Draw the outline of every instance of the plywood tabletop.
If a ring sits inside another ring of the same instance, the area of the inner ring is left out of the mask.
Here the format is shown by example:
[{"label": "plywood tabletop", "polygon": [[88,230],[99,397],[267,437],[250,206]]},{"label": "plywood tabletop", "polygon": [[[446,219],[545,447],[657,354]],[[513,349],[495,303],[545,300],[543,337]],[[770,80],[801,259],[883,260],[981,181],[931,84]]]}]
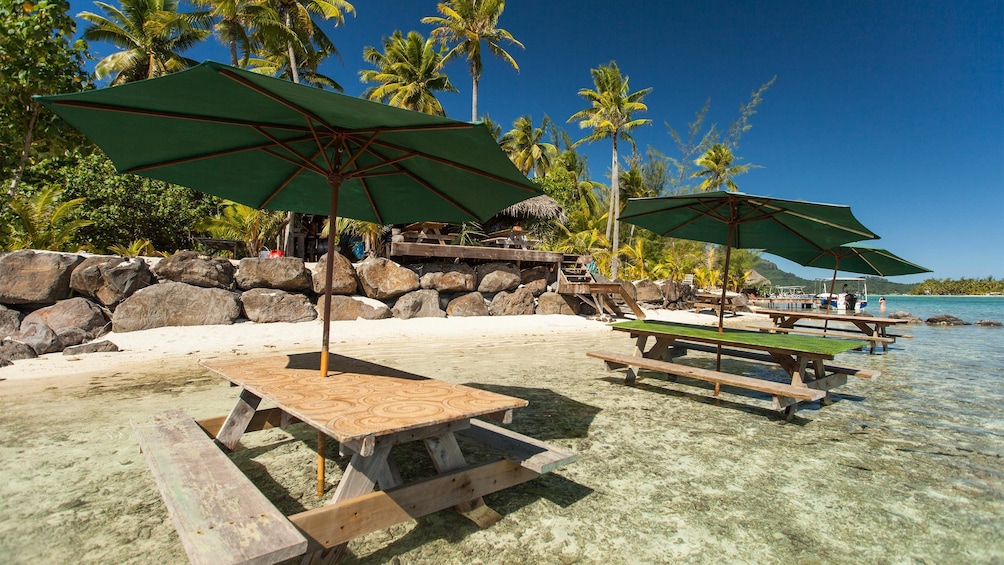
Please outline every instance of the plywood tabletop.
[{"label": "plywood tabletop", "polygon": [[319,375],[320,353],[308,353],[282,356],[207,361],[202,363],[204,367],[265,400],[271,401],[287,412],[341,442],[360,440],[369,436],[379,436],[501,412],[527,406],[527,401],[491,392],[420,376],[377,364],[338,355],[329,354],[329,376],[324,378]]}]

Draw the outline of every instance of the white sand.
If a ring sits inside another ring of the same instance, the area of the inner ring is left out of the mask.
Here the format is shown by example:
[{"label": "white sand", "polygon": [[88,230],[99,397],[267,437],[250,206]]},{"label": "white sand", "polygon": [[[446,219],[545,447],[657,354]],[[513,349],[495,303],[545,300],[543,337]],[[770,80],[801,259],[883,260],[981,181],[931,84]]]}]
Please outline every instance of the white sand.
[{"label": "white sand", "polygon": [[[15,361],[12,366],[0,368],[0,378],[9,380],[76,375],[98,371],[111,372],[140,364],[166,363],[179,358],[205,359],[227,354],[253,355],[272,351],[285,353],[320,350],[322,327],[320,319],[312,322],[258,324],[251,322],[217,326],[166,327],[126,333],[110,333],[98,340],[108,340],[119,346],[120,352],[77,355],[48,354],[35,359]],[[530,316],[428,318],[341,321],[333,322],[330,331],[330,351],[337,352],[339,344],[353,344],[388,341],[406,341],[412,344],[476,337],[480,338],[609,332],[604,322],[580,316],[556,315],[534,315]],[[660,310],[646,310],[648,318],[692,324],[715,325],[718,319],[710,312]],[[734,317],[726,315],[725,325],[747,323],[758,316],[747,313]]]}]

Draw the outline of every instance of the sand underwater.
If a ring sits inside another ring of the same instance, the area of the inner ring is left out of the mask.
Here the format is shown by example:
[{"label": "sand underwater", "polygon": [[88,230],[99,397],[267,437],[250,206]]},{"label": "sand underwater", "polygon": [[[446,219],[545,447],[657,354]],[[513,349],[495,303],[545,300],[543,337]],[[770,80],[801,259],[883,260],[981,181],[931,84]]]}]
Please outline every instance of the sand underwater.
[{"label": "sand underwater", "polygon": [[[963,426],[925,427],[916,410],[932,410],[951,422],[956,404],[975,400],[967,395],[957,400],[937,390],[919,392],[909,378],[884,366],[882,379],[853,380],[836,391],[838,402],[824,409],[809,403],[790,424],[771,412],[769,397],[725,388],[717,401],[705,383],[673,383],[644,371],[637,387],[625,387],[620,372],[609,372],[584,352],[599,349],[631,352],[632,340],[597,323],[594,329],[542,335],[471,335],[459,347],[456,338],[349,340],[332,350],[413,372],[528,399],[530,406],[517,411],[511,429],[577,452],[580,460],[551,474],[485,498],[505,519],[484,531],[450,509],[352,541],[344,563],[667,563],[671,562],[838,563],[1001,563],[1004,559],[1004,465],[1000,441]],[[181,407],[197,418],[224,415],[239,391],[200,368],[197,355],[103,369],[84,371],[56,379],[10,379],[0,383],[0,501],[0,563],[186,563],[186,557],[128,424],[131,415]],[[302,425],[247,434],[233,456],[237,465],[287,515],[320,505],[314,489],[314,432]],[[433,471],[421,445],[396,447],[394,452],[406,480]],[[328,497],[347,462],[328,441]],[[839,360],[863,366],[890,363],[882,357],[857,353]],[[733,362],[722,370],[760,371],[750,363]],[[1000,393],[980,401],[1001,406]],[[478,460],[477,450],[467,450],[469,462]]]}]

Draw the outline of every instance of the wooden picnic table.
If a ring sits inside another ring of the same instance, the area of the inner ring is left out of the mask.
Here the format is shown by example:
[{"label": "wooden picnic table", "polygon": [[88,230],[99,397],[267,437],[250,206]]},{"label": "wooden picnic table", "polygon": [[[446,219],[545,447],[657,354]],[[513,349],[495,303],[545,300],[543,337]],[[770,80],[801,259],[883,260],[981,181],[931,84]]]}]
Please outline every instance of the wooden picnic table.
[{"label": "wooden picnic table", "polygon": [[734,300],[739,296],[726,294],[724,306],[722,302],[722,297],[720,292],[696,292],[697,299],[695,302],[695,313],[699,313],[702,309],[712,309],[719,315],[722,308],[732,312],[733,316],[737,315],[737,306]]},{"label": "wooden picnic table", "polygon": [[489,233],[481,242],[486,245],[505,248],[516,247],[529,249],[535,247],[539,241],[528,238],[527,232],[521,229],[511,228],[510,229],[500,230]]},{"label": "wooden picnic table", "polygon": [[[630,357],[617,354],[591,353],[587,355],[606,360],[608,368],[627,366],[626,384],[633,384],[636,378],[634,366],[715,382],[718,393],[718,385],[723,384],[771,393],[774,398],[774,409],[783,410],[789,420],[794,414],[798,400],[820,400],[824,405],[830,402],[829,391],[846,383],[848,374],[856,374],[859,370],[828,363],[839,353],[864,346],[864,342],[845,340],[828,340],[816,337],[775,334],[730,328],[719,333],[716,327],[687,325],[653,320],[634,320],[611,324],[612,329],[629,333],[636,341],[634,352]],[[710,350],[710,346],[723,355],[734,356],[771,362],[781,367],[789,378],[790,384],[780,383],[670,363],[661,360],[672,350]],[[653,346],[646,350],[647,341],[654,338]]]},{"label": "wooden picnic table", "polygon": [[455,238],[455,234],[443,233],[441,231],[449,225],[441,222],[416,222],[406,226],[404,229],[392,234],[392,239],[400,238],[400,241],[415,243],[428,243],[445,245]]},{"label": "wooden picnic table", "polygon": [[[222,449],[202,449],[199,461],[180,460],[176,454],[151,461],[159,486],[193,563],[212,540],[212,562],[226,562],[230,544],[245,552],[246,539],[240,543],[215,540],[226,529],[204,524],[233,523],[247,511],[234,502],[224,504],[192,503],[226,486],[202,486],[228,467],[224,451],[234,449],[243,433],[302,422],[339,442],[340,452],[351,457],[331,500],[323,506],[281,519],[278,525],[273,511],[255,509],[252,518],[269,517],[268,528],[293,529],[292,541],[281,541],[269,531],[242,535],[258,544],[286,544],[269,548],[257,562],[270,563],[288,558],[291,551],[306,553],[305,563],[334,562],[349,540],[452,506],[484,528],[502,518],[483,503],[482,496],[532,479],[575,460],[575,455],[475,418],[484,417],[509,424],[513,410],[528,405],[526,400],[420,376],[361,360],[331,354],[327,379],[319,375],[320,353],[298,355],[206,361],[201,365],[243,389],[228,416],[199,420],[203,441],[214,442]],[[424,442],[438,476],[404,485],[391,453],[393,445],[415,441]],[[461,434],[503,454],[497,461],[468,467],[455,435]],[[179,433],[134,425],[145,451],[163,452]],[[243,489],[249,499],[261,495],[253,487]],[[236,483],[231,473],[215,482]],[[297,545],[297,530],[307,539],[304,545]],[[202,461],[207,465],[193,472],[189,467]],[[275,408],[259,409],[263,400]],[[178,416],[171,416],[172,426],[178,426]],[[179,486],[195,491],[178,493]]]},{"label": "wooden picnic table", "polygon": [[[877,343],[881,343],[883,351],[888,351],[888,343],[894,343],[897,337],[910,337],[903,335],[894,335],[887,332],[888,327],[908,323],[905,319],[819,312],[811,311],[785,311],[760,308],[756,312],[769,315],[774,325],[768,328],[758,327],[759,331],[768,331],[782,333],[798,333],[809,335],[868,340],[871,354],[875,353]],[[797,324],[804,320],[811,320],[849,324],[851,327],[832,328]]]}]

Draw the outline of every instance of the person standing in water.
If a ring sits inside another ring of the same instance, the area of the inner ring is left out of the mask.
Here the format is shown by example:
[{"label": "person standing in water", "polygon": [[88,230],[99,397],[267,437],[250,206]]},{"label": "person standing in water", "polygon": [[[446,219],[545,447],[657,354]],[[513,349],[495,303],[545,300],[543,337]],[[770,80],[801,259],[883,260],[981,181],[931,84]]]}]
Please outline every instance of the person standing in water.
[{"label": "person standing in water", "polygon": [[886,310],[886,301],[884,297],[880,297],[879,302],[880,312],[885,312]]}]

